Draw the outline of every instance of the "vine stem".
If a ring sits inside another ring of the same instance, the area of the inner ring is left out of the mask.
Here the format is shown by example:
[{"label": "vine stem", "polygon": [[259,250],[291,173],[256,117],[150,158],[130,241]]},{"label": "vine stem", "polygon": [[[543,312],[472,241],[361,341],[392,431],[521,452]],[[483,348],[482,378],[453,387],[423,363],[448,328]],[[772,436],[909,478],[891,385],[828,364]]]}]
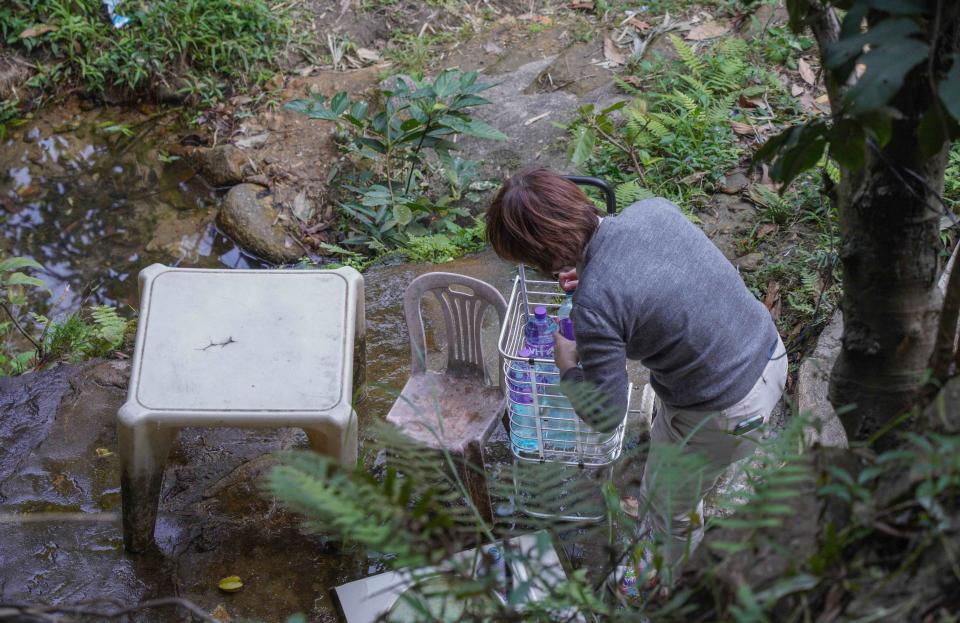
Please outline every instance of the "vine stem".
[{"label": "vine stem", "polygon": [[5,303],[0,302],[0,306],[6,313],[19,333],[29,341],[35,348],[39,357],[42,353],[42,350],[39,344],[25,331],[9,308]]},{"label": "vine stem", "polygon": [[600,128],[598,124],[594,123],[594,127],[599,134],[606,140],[629,156],[638,175],[643,180],[645,180],[642,167],[641,166],[637,159],[633,149],[626,146]]},{"label": "vine stem", "polygon": [[405,185],[404,194],[406,196],[409,192],[415,164],[419,157],[424,139],[431,129],[431,123],[433,119],[432,113],[429,113],[427,119],[423,133],[420,138],[414,151],[414,157],[410,164],[410,167]]}]

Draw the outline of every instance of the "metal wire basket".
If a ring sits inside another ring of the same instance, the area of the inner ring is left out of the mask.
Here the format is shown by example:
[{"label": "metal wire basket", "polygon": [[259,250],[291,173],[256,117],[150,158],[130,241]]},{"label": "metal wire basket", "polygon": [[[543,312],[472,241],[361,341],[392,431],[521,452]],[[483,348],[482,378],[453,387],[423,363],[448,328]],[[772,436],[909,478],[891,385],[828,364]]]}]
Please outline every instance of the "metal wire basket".
[{"label": "metal wire basket", "polygon": [[[615,461],[621,454],[627,413],[612,432],[598,432],[577,416],[570,403],[559,387],[560,378],[553,359],[520,357],[520,352],[524,345],[524,331],[528,317],[538,305],[545,307],[550,315],[554,315],[562,298],[557,281],[528,280],[522,264],[515,279],[499,341],[499,349],[504,369],[504,378],[509,379],[511,366],[518,364],[527,366],[531,372],[527,391],[505,388],[510,409],[511,451],[517,460],[541,462],[545,461],[558,462],[585,467],[604,467]],[[514,398],[517,393],[524,394],[530,402],[520,402]],[[522,413],[525,409],[531,411],[533,416]]]}]

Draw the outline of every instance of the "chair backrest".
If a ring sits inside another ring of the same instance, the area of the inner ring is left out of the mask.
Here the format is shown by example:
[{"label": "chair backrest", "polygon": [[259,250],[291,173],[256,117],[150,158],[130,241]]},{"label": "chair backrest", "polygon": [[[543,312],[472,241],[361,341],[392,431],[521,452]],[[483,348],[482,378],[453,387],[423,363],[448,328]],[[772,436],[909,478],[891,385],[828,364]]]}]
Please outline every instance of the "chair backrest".
[{"label": "chair backrest", "polygon": [[[444,319],[447,337],[448,361],[446,373],[457,376],[474,376],[486,383],[490,381],[485,369],[481,333],[483,315],[488,306],[493,307],[498,315],[498,330],[504,321],[507,305],[502,295],[493,286],[474,278],[457,274],[441,272],[435,272],[422,275],[413,280],[404,293],[404,310],[411,343],[411,362],[413,374],[426,371],[426,342],[421,306],[422,297],[428,292],[432,293],[440,305]],[[503,386],[502,366],[498,365],[500,385]]]}]

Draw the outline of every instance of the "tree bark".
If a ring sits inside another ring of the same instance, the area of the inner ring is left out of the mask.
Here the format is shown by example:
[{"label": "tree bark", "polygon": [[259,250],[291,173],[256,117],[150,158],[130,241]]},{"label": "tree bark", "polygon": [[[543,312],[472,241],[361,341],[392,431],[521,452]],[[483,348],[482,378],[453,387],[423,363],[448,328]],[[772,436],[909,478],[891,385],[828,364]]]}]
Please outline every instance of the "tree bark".
[{"label": "tree bark", "polygon": [[[909,73],[891,105],[904,115],[893,122],[892,140],[883,148],[868,148],[864,167],[858,172],[842,171],[838,193],[844,294],[841,303],[844,319],[843,347],[832,371],[829,397],[835,408],[850,408],[840,418],[851,441],[868,439],[913,405],[935,343],[941,296],[936,284],[940,266],[938,249],[939,217],[943,209],[937,196],[942,194],[949,141],[933,156],[923,154],[916,136],[921,117],[936,101],[928,69],[934,64],[923,63]],[[936,42],[937,58],[956,49],[957,6],[947,1],[942,20],[930,20],[929,41]]]}]

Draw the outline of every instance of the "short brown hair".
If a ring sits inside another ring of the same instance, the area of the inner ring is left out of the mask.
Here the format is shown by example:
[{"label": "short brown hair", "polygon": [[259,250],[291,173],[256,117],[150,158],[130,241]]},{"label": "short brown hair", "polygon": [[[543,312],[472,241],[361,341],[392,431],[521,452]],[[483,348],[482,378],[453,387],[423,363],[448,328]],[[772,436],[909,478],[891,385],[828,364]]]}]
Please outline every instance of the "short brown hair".
[{"label": "short brown hair", "polygon": [[545,168],[529,168],[519,172],[506,181],[494,199],[486,215],[487,238],[498,255],[505,259],[533,265],[548,273],[560,266],[575,266],[598,225],[598,210],[580,188],[575,183]]}]

